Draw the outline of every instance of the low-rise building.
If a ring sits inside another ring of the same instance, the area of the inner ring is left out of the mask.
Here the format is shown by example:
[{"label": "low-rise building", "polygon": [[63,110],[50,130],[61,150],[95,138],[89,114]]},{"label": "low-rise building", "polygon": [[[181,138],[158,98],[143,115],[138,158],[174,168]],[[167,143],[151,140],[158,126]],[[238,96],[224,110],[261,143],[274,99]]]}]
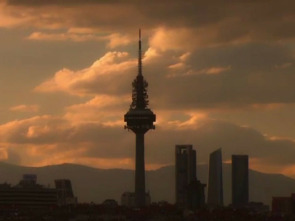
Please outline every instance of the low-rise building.
[{"label": "low-rise building", "polygon": [[[135,208],[136,207],[135,200],[135,193],[133,192],[124,192],[121,196],[121,205],[124,206],[131,208]],[[145,196],[145,205],[148,206],[151,204],[151,198],[149,192],[147,192]]]},{"label": "low-rise building", "polygon": [[295,194],[293,194],[289,197],[273,197],[272,200],[272,212],[273,214],[284,215],[288,215],[295,214]]},{"label": "low-rise building", "polygon": [[44,208],[53,207],[57,205],[57,193],[56,189],[43,187],[43,186],[36,183],[37,179],[36,175],[29,174],[25,174],[19,184],[12,186],[9,184],[0,184],[0,207],[5,208],[13,207],[18,208]]}]

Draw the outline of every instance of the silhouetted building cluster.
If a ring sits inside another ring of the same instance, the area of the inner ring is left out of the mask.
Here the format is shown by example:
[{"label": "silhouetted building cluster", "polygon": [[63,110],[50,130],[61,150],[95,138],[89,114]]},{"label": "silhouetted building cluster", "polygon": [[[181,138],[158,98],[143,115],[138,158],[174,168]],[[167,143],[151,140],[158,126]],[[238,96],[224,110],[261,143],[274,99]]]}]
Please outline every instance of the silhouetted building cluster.
[{"label": "silhouetted building cluster", "polygon": [[[231,206],[237,208],[245,207],[249,206],[249,174],[248,155],[232,155],[232,202]],[[223,206],[223,189],[222,166],[222,153],[220,148],[210,154],[209,169],[209,177],[208,194],[208,198],[207,202],[209,207],[219,207]]]},{"label": "silhouetted building cluster", "polygon": [[22,209],[26,208],[35,209],[45,209],[52,208],[57,206],[74,205],[77,203],[77,199],[74,195],[72,189],[70,180],[55,180],[55,188],[45,187],[37,183],[37,176],[34,174],[25,174],[18,184],[14,186],[6,183],[0,185],[0,207],[9,209],[12,207],[16,207]]},{"label": "silhouetted building cluster", "polygon": [[176,184],[175,182],[176,190],[176,205],[181,208],[187,208],[193,210],[203,207],[205,204],[205,194],[204,190],[206,185],[201,183],[197,178],[196,169],[196,152],[191,145],[176,145],[175,152],[175,176]]},{"label": "silhouetted building cluster", "polygon": [[[205,194],[204,194],[206,185],[201,183],[197,178],[196,164],[197,166],[196,152],[191,145],[176,145],[175,150],[175,187],[176,205],[180,208],[193,210],[201,208],[205,206]],[[244,208],[249,207],[249,194],[248,155],[232,155],[232,207],[237,208]],[[210,208],[223,207],[223,189],[222,166],[222,153],[220,148],[210,154],[209,167],[209,179],[207,204]]]}]

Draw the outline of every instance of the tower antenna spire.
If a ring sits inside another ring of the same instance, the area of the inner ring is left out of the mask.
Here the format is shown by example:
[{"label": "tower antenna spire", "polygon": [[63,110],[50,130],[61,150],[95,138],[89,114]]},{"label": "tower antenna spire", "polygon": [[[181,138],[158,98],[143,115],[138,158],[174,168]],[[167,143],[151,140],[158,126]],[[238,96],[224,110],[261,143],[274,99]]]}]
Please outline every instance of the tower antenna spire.
[{"label": "tower antenna spire", "polygon": [[138,51],[139,49],[138,54],[138,75],[142,75],[142,58],[141,43],[141,30],[139,27],[139,47]]}]

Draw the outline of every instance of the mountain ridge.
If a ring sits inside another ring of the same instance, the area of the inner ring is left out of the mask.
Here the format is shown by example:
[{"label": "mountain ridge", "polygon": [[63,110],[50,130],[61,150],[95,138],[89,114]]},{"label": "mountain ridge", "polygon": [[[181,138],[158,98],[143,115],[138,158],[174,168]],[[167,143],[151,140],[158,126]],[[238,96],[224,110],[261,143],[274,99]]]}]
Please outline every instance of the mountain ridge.
[{"label": "mountain ridge", "polygon": [[[123,192],[128,191],[133,191],[134,187],[134,170],[116,168],[114,169],[101,169],[83,165],[67,163],[37,167],[20,166],[2,162],[0,162],[0,183],[10,183],[14,185],[18,183],[24,174],[36,174],[38,183],[45,186],[54,187],[54,179],[70,179],[72,182],[74,193],[78,198],[79,202],[90,202],[101,203],[104,199],[112,198],[120,202],[120,197]],[[290,196],[292,192],[295,192],[295,180],[282,174],[270,174],[252,170],[249,170],[249,189],[250,201],[261,202],[270,205],[273,196]],[[175,182],[175,176],[174,166],[170,165],[154,170],[146,171],[146,190],[151,192],[152,201],[156,201],[165,200],[174,204]],[[231,164],[223,164],[223,176],[224,196],[225,206],[231,202]],[[197,170],[198,179],[203,183],[207,184],[208,176],[208,165],[198,165]]]}]

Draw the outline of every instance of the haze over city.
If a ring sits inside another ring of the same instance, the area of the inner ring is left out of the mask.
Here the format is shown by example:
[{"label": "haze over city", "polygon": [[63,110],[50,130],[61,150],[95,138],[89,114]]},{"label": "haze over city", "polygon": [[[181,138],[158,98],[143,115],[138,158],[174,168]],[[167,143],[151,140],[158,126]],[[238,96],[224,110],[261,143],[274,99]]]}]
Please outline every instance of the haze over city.
[{"label": "haze over city", "polygon": [[137,73],[137,52],[138,28],[142,28],[143,73],[148,83],[149,105],[157,115],[156,130],[146,134],[146,169],[155,169],[174,163],[174,144],[193,144],[197,152],[197,164],[208,164],[209,153],[221,146],[223,153],[223,162],[230,162],[231,154],[248,154],[250,168],[263,172],[281,173],[295,178],[295,112],[295,82],[294,5],[288,1],[184,1],[171,0],[155,1],[116,0],[110,1],[96,0],[0,0],[0,101],[0,159],[9,163],[28,166],[40,166],[64,163],[74,163],[99,168],[134,168],[134,135],[125,131],[123,117],[131,102],[131,83]]}]

